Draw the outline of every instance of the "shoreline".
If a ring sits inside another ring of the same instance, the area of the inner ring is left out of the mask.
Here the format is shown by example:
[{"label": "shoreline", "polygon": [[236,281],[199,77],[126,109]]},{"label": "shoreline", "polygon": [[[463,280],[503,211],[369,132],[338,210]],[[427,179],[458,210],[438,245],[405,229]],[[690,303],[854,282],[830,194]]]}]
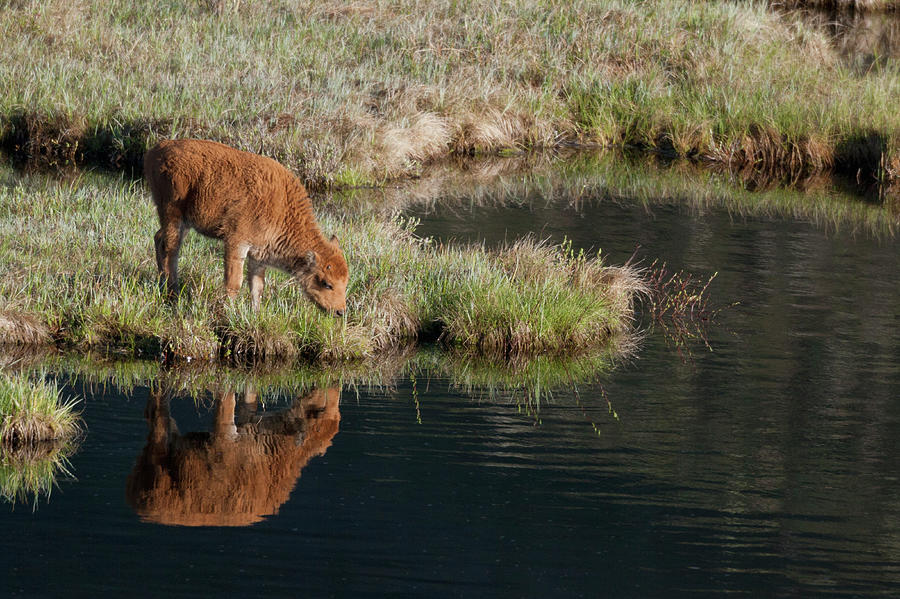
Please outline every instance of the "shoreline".
[{"label": "shoreline", "polygon": [[[757,137],[744,140],[756,148],[756,153],[742,149],[727,152],[711,149],[691,148],[680,152],[672,145],[670,132],[661,132],[654,143],[608,143],[587,139],[561,139],[553,146],[527,146],[525,140],[517,140],[511,145],[480,152],[474,148],[455,149],[449,146],[441,153],[433,153],[429,159],[404,172],[382,177],[370,178],[357,172],[358,165],[351,163],[341,164],[337,175],[305,170],[301,164],[286,165],[312,194],[358,188],[378,188],[419,178],[435,164],[459,158],[492,158],[519,155],[538,156],[563,152],[590,152],[636,153],[720,168],[744,175],[750,171],[762,178],[805,178],[818,175],[844,175],[893,188],[900,187],[900,156],[886,156],[883,136],[875,132],[842,141],[832,155],[820,160],[797,157],[812,151],[797,144],[777,139],[777,133],[755,130]],[[95,168],[112,173],[123,173],[136,179],[141,178],[144,151],[166,137],[160,133],[174,129],[171,120],[153,124],[124,125],[118,130],[99,129],[83,134],[83,129],[54,117],[16,116],[4,123],[0,115],[0,157],[20,170],[48,172]],[[202,128],[187,136],[230,144],[231,140],[204,137]],[[289,153],[289,148],[276,148],[272,158]],[[237,147],[253,153],[253,148]]]}]

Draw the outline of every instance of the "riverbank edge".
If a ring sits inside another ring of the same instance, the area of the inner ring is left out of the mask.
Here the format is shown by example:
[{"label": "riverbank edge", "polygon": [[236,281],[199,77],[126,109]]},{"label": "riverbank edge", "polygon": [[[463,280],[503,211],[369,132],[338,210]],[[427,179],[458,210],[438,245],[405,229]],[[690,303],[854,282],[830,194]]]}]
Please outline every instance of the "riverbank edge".
[{"label": "riverbank edge", "polygon": [[[104,282],[74,303],[68,296],[73,290],[54,289],[31,310],[25,297],[0,307],[0,347],[51,347],[72,352],[94,350],[124,356],[161,358],[167,362],[198,361],[245,364],[274,360],[311,364],[365,363],[383,354],[430,342],[443,348],[500,362],[542,355],[573,357],[604,351],[632,332],[635,301],[649,293],[644,272],[631,266],[611,267],[566,245],[552,246],[528,238],[494,253],[475,246],[448,248],[413,238],[411,232],[375,218],[341,238],[360,256],[351,298],[354,308],[342,319],[321,314],[289,284],[253,312],[244,298],[228,299],[215,282],[215,267],[205,268],[194,298],[180,296],[176,303],[167,300],[145,271],[111,290]],[[356,245],[363,239],[375,240],[376,250]],[[384,275],[386,269],[401,273],[399,279]],[[371,234],[371,227],[389,230],[380,234]],[[38,283],[25,283],[26,294]],[[80,290],[84,284],[69,281]]]},{"label": "riverbank edge", "polygon": [[[400,174],[372,172],[350,159],[339,165],[337,172],[324,172],[300,159],[291,159],[293,147],[273,147],[270,157],[282,162],[295,173],[311,192],[333,191],[356,187],[380,187],[394,182],[418,178],[431,164],[456,156],[486,156],[551,153],[561,151],[635,151],[715,165],[741,172],[752,170],[771,175],[798,177],[829,173],[851,175],[861,180],[878,181],[892,191],[900,189],[900,155],[893,151],[890,132],[858,131],[833,141],[833,147],[823,151],[818,141],[794,140],[767,127],[752,127],[740,147],[726,148],[720,146],[677,149],[669,132],[659,131],[652,143],[640,140],[641,135],[611,143],[579,131],[562,131],[553,145],[534,145],[526,130],[506,145],[484,149],[455,139],[441,149],[433,150],[425,161],[411,161]],[[86,118],[18,111],[0,118],[0,153],[16,166],[31,170],[59,170],[88,167],[141,177],[145,152],[161,140],[176,137],[209,139],[254,152],[253,148],[242,147],[239,141],[211,134],[208,127],[188,119],[136,120],[111,119],[104,124],[89,122]],[[378,156],[366,156],[365,162],[378,163]]]},{"label": "riverbank edge", "polygon": [[[431,347],[444,354],[491,364],[525,363],[540,357],[562,360],[580,360],[608,354],[629,355],[640,333],[633,329],[633,310],[629,308],[628,312],[611,317],[590,342],[576,347],[544,348],[536,337],[532,343],[520,341],[513,348],[507,338],[499,344],[486,333],[476,339],[458,338],[440,321],[425,324],[409,335],[394,337],[380,343],[375,351],[358,351],[352,332],[347,347],[325,348],[298,337],[290,348],[279,339],[259,338],[247,332],[229,329],[224,322],[215,326],[215,340],[203,338],[168,338],[122,330],[92,341],[76,341],[66,333],[75,329],[74,323],[59,318],[53,328],[38,316],[21,310],[0,310],[0,352],[58,352],[65,355],[79,355],[90,352],[114,360],[152,360],[168,366],[193,364],[205,366],[250,367],[290,365],[319,368],[375,368],[389,356],[401,355]],[[623,303],[632,306],[638,296],[646,295],[646,285],[642,279],[620,285]]]}]

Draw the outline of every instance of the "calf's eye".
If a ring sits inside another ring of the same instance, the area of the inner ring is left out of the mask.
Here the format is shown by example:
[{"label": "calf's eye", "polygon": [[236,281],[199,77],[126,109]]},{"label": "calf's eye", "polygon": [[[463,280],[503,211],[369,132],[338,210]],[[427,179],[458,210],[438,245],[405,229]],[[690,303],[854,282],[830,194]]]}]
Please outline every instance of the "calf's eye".
[{"label": "calf's eye", "polygon": [[326,290],[331,290],[333,289],[332,285],[326,282],[323,282],[322,285]]}]

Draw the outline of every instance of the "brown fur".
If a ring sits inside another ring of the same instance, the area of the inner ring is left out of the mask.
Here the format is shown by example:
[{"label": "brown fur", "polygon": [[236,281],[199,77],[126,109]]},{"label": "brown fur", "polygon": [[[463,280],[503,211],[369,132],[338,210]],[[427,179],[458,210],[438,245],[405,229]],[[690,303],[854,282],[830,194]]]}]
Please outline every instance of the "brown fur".
[{"label": "brown fur", "polygon": [[128,480],[126,495],[129,503],[143,520],[171,525],[194,526],[244,526],[260,521],[265,516],[276,514],[281,505],[286,502],[302,470],[311,459],[326,452],[339,428],[340,389],[332,388],[316,391],[296,400],[289,409],[271,414],[255,414],[256,398],[254,392],[247,392],[238,408],[237,424],[235,418],[235,396],[233,392],[221,394],[216,403],[215,427],[211,433],[179,434],[169,411],[169,395],[164,392],[156,393],[148,400],[147,415],[150,430],[147,443]]},{"label": "brown fur", "polygon": [[155,237],[157,265],[171,295],[177,290],[177,267],[178,255],[185,231],[192,228],[207,236],[224,241],[225,288],[229,296],[236,297],[241,286],[244,260],[248,260],[248,275],[253,306],[259,307],[266,267],[274,267],[298,277],[308,297],[321,308],[341,315],[346,309],[347,264],[335,237],[328,240],[322,234],[315,220],[305,188],[291,173],[276,161],[210,141],[196,140],[169,140],[161,142],[147,152],[144,158],[144,173],[158,211],[160,228]]}]

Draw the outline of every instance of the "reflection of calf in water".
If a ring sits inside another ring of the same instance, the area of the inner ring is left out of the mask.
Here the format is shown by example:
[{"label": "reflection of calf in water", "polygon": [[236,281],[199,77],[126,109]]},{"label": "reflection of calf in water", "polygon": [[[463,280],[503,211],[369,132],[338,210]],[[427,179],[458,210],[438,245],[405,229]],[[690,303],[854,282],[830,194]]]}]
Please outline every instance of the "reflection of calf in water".
[{"label": "reflection of calf in water", "polygon": [[235,392],[221,393],[215,401],[215,423],[213,432],[180,434],[169,412],[170,394],[164,391],[151,395],[145,411],[150,430],[147,443],[127,482],[127,500],[143,520],[172,525],[197,526],[241,526],[260,521],[264,516],[275,514],[289,496],[301,471],[312,457],[324,454],[339,428],[339,388],[316,390],[294,401],[290,408],[277,412],[256,414],[257,394],[248,390],[238,401],[237,411]]}]

